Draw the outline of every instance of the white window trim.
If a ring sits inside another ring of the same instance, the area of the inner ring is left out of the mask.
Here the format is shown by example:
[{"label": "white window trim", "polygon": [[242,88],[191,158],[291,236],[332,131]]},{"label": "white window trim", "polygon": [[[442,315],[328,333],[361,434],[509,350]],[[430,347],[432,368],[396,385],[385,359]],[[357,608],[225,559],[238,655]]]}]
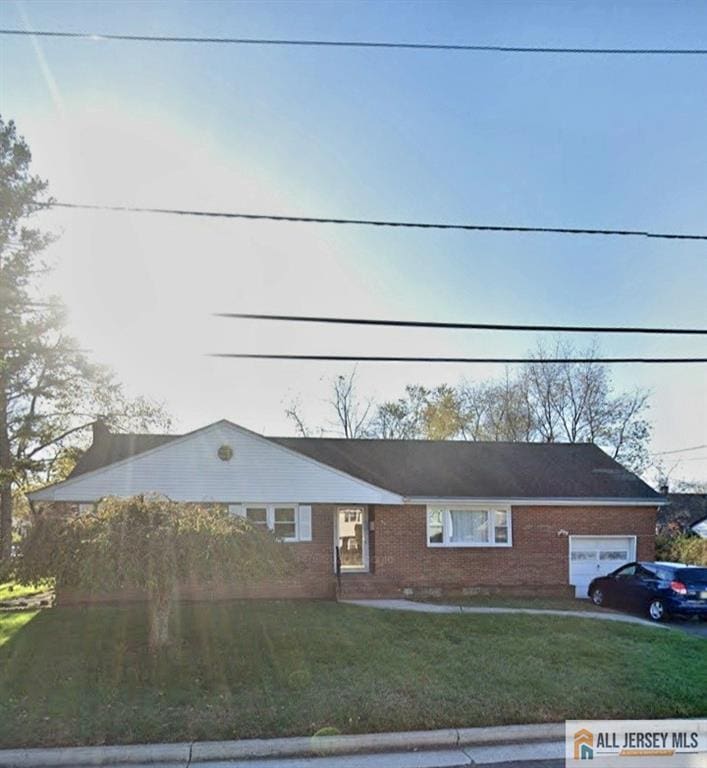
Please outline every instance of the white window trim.
[{"label": "white window trim", "polygon": [[299,504],[286,502],[282,503],[246,502],[242,504],[243,513],[243,517],[247,519],[247,510],[250,508],[266,508],[266,521],[268,530],[274,533],[275,529],[275,508],[285,508],[292,509],[294,513],[294,523],[295,533],[294,537],[278,537],[278,540],[284,542],[295,542],[299,541],[300,532],[299,519]]},{"label": "white window trim", "polygon": [[[512,547],[512,512],[510,506],[502,505],[483,505],[453,504],[451,505],[427,505],[426,510],[426,539],[428,548],[487,548]],[[487,542],[450,542],[449,535],[451,524],[450,509],[468,511],[483,511],[487,513],[487,524],[492,540]],[[493,511],[502,511],[507,513],[508,542],[495,542],[495,526],[492,519]],[[430,516],[433,511],[441,511],[443,515],[443,542],[430,542]]]}]

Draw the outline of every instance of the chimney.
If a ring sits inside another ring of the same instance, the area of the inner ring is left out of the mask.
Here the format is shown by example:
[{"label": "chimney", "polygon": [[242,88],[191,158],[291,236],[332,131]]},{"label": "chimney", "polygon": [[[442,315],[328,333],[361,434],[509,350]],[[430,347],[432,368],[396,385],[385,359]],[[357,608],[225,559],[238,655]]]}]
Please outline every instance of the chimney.
[{"label": "chimney", "polygon": [[106,443],[111,434],[109,429],[105,422],[100,417],[92,423],[93,441],[94,446]]},{"label": "chimney", "polygon": [[669,485],[667,481],[663,481],[659,487],[659,491],[661,495],[666,496],[669,494]]}]

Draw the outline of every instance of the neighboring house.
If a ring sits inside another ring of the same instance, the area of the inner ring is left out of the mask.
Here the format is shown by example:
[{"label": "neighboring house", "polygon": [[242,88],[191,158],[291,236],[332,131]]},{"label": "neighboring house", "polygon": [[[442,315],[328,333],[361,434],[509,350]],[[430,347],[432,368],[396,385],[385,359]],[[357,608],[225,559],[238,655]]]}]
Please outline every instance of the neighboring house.
[{"label": "neighboring house", "polygon": [[394,596],[444,592],[471,593],[489,590],[586,595],[588,581],[629,561],[653,558],[657,509],[664,501],[655,491],[592,444],[565,444],[265,437],[224,420],[183,435],[112,435],[101,422],[94,426],[94,441],[67,480],[29,494],[33,503],[52,502],[81,510],[105,497],[157,492],[177,501],[225,504],[234,513],[270,529],[293,550],[301,564],[300,572],[285,583],[211,585],[208,596],[273,596],[332,597],[337,594],[337,561],[340,565],[339,594],[345,596]]},{"label": "neighboring house", "polygon": [[667,486],[662,486],[661,492],[669,502],[659,510],[657,522],[657,534],[675,534],[691,532],[707,539],[707,493],[669,493]]}]

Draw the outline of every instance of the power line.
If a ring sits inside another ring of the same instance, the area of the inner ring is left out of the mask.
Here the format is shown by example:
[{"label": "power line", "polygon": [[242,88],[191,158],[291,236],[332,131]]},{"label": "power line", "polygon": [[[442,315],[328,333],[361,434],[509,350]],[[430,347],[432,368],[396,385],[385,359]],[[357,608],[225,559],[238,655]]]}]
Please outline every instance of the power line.
[{"label": "power line", "polygon": [[588,357],[582,358],[494,358],[438,357],[346,355],[269,354],[253,353],[212,353],[208,356],[219,358],[276,360],[307,361],[371,362],[444,363],[481,364],[522,364],[526,363],[543,364],[582,363],[615,364],[678,364],[707,363],[707,358],[641,358],[637,357],[607,358]]},{"label": "power line", "polygon": [[497,331],[542,332],[603,333],[707,335],[707,329],[687,328],[660,328],[625,326],[572,326],[481,323],[439,322],[354,318],[247,313],[231,313],[221,312],[214,315],[225,318],[325,324],[418,328],[486,330]]},{"label": "power line", "polygon": [[76,32],[71,31],[0,29],[0,34],[12,36],[30,36],[97,41],[103,40],[160,43],[217,44],[267,46],[354,48],[412,50],[433,50],[486,53],[540,54],[638,55],[707,55],[707,49],[701,48],[614,48],[488,45],[444,43],[337,40],[257,38],[179,36]]},{"label": "power line", "polygon": [[689,452],[702,449],[707,448],[707,444],[703,444],[697,446],[665,451],[651,453],[655,456],[662,455],[674,454],[678,453]]},{"label": "power line", "polygon": [[49,202],[42,205],[46,208],[59,208],[119,212],[142,213],[214,218],[322,224],[427,229],[527,233],[540,233],[580,235],[629,236],[657,239],[707,241],[707,234],[670,233],[628,229],[606,229],[476,224],[440,223],[320,217],[235,212],[109,205],[85,204],[62,202]]}]

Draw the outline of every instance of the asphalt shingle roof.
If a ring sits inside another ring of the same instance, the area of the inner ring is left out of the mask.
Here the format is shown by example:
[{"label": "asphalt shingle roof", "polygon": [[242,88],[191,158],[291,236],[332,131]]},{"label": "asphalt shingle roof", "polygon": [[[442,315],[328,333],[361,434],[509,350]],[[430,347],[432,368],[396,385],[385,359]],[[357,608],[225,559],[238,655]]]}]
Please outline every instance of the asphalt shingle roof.
[{"label": "asphalt shingle roof", "polygon": [[666,497],[670,503],[659,510],[657,523],[659,531],[685,531],[693,524],[707,517],[707,493],[669,493]]},{"label": "asphalt shingle roof", "polygon": [[318,438],[268,438],[275,442],[376,485],[408,497],[553,498],[585,497],[659,499],[659,495],[635,475],[629,472],[593,444],[479,442],[403,440],[353,440]]},{"label": "asphalt shingle roof", "polygon": [[86,452],[81,455],[69,476],[71,478],[89,472],[160,446],[177,439],[181,435],[159,434],[116,434],[110,433],[93,443]]}]

